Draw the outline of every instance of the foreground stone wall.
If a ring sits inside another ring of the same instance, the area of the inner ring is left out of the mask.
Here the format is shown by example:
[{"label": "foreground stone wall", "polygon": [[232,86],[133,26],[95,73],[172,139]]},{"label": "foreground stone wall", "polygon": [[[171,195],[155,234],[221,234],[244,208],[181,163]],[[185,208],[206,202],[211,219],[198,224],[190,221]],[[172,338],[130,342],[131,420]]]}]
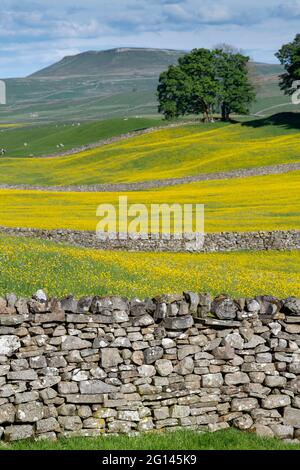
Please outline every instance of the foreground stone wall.
[{"label": "foreground stone wall", "polygon": [[138,239],[119,239],[102,241],[96,238],[96,233],[91,231],[69,230],[49,230],[26,228],[9,228],[0,226],[0,233],[13,236],[32,237],[49,240],[60,243],[67,243],[79,246],[104,250],[142,251],[149,252],[231,252],[243,250],[252,251],[281,250],[300,250],[300,230],[276,231],[238,232],[206,233],[204,239],[204,243],[201,248],[197,247],[196,242],[187,238],[179,240],[172,237],[169,239],[153,236],[146,240]]},{"label": "foreground stone wall", "polygon": [[113,297],[84,297],[78,300],[71,296],[48,300],[43,291],[39,291],[30,299],[18,298],[13,294],[0,299],[0,434],[2,439],[10,441],[26,438],[55,438],[61,436],[96,436],[102,433],[126,433],[167,429],[182,427],[214,431],[232,426],[264,435],[300,441],[300,301],[292,296],[282,301],[273,297],[261,296],[254,299],[230,299],[224,294],[212,300],[209,294],[186,293],[177,295],[163,295],[144,300]]}]

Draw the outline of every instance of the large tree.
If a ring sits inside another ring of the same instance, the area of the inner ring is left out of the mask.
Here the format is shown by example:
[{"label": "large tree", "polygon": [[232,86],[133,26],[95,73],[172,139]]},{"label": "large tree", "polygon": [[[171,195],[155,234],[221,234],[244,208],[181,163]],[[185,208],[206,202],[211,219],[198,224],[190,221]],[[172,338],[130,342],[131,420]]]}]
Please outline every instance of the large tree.
[{"label": "large tree", "polygon": [[249,79],[248,70],[249,57],[245,56],[239,52],[232,50],[231,51],[227,45],[226,49],[214,49],[214,56],[217,79],[220,85],[219,96],[218,98],[221,109],[222,120],[227,121],[230,117],[230,113],[249,114],[249,106],[255,98],[255,90]]},{"label": "large tree", "polygon": [[192,50],[191,53],[187,54],[179,59],[179,67],[190,80],[192,84],[190,88],[191,92],[188,101],[187,113],[191,114],[198,114],[203,113],[205,120],[209,120],[215,104],[215,99],[219,89],[219,84],[216,76],[214,64],[214,53],[207,49],[202,48]]},{"label": "large tree", "polygon": [[247,65],[249,58],[235,51],[221,48],[211,51],[203,48],[194,50],[179,59],[177,66],[171,66],[160,75],[158,90],[159,112],[163,113],[167,119],[187,114],[203,114],[206,121],[210,120],[213,111],[221,105],[223,119],[229,119],[230,112],[248,113],[248,104],[254,99],[254,91],[248,79],[247,70]]},{"label": "large tree", "polygon": [[294,81],[300,80],[300,34],[297,34],[294,40],[291,42],[282,46],[281,48],[275,55],[279,60],[284,67],[287,73],[282,74],[280,84],[281,89],[284,90],[285,94],[289,95],[293,94],[297,87],[293,86]]},{"label": "large tree", "polygon": [[187,113],[189,101],[191,94],[192,83],[190,78],[177,66],[171,65],[168,69],[160,75],[158,88],[159,110],[160,113],[164,114],[166,119],[171,119]]}]

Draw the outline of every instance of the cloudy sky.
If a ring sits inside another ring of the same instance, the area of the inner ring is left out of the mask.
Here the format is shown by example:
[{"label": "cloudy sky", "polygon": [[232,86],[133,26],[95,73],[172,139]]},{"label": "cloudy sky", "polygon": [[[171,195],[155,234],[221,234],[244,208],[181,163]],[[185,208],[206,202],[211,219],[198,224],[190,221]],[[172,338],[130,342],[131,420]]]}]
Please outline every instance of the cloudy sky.
[{"label": "cloudy sky", "polygon": [[188,50],[195,47],[211,47],[220,42],[226,42],[241,48],[254,59],[271,63],[275,62],[274,53],[284,43],[291,40],[300,29],[300,0],[106,0],[21,0],[1,0],[0,9],[0,77],[25,76],[66,56],[89,50],[98,50],[123,46],[168,48]]}]

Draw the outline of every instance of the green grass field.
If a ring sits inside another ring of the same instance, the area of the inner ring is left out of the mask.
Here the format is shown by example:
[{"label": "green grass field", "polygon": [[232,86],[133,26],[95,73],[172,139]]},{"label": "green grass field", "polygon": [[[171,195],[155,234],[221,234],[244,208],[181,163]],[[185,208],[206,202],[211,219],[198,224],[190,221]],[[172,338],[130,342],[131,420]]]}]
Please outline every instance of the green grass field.
[{"label": "green grass field", "polygon": [[18,237],[8,237],[0,235],[0,296],[12,291],[21,296],[28,296],[40,288],[45,289],[50,296],[60,296],[72,293],[77,296],[86,295],[121,295],[129,297],[151,297],[163,292],[181,292],[185,289],[200,292],[210,292],[213,296],[225,291],[229,295],[237,297],[243,296],[249,297],[261,294],[266,294],[284,298],[290,295],[300,296],[300,288],[298,280],[300,259],[300,251],[283,252],[275,251],[195,254],[183,253],[142,253],[102,251],[61,245],[50,242]]},{"label": "green grass field", "polygon": [[[293,116],[284,115],[268,120],[254,120],[237,124],[225,124],[218,122],[214,124],[201,124],[186,126],[180,128],[159,130],[152,133],[69,156],[52,159],[40,159],[0,158],[0,183],[15,184],[58,185],[90,184],[120,182],[129,182],[178,177],[197,174],[294,162],[300,161],[300,139],[299,135],[300,113]],[[35,143],[41,149],[53,144],[59,140],[55,135],[46,137],[47,142]],[[87,130],[87,137],[79,134],[75,141],[89,139],[98,132],[97,127]],[[4,131],[3,134],[16,133],[20,132],[23,136],[26,129]],[[132,123],[132,128],[145,126],[150,120],[144,122]],[[71,143],[75,131],[73,127],[67,140]],[[108,128],[102,135],[112,133],[109,123]],[[122,132],[120,124],[116,132]],[[65,135],[66,131],[62,129],[62,134]]]},{"label": "green grass field", "polygon": [[112,450],[191,450],[300,450],[300,445],[285,443],[276,439],[266,438],[262,438],[253,434],[239,431],[231,429],[232,430],[220,431],[213,433],[201,433],[194,431],[186,430],[161,433],[149,433],[146,435],[139,435],[135,437],[123,436],[108,436],[96,438],[77,438],[61,439],[56,442],[44,440],[40,441],[21,441],[10,444],[0,443],[0,450]]},{"label": "green grass field", "polygon": [[[261,176],[211,181],[181,185],[154,190],[124,193],[68,192],[57,192],[17,190],[0,190],[0,224],[12,227],[30,227],[34,228],[96,230],[97,223],[102,219],[96,216],[97,207],[101,204],[111,204],[117,207],[120,195],[128,197],[128,205],[135,203],[145,204],[150,215],[151,210],[150,204],[174,203],[183,204],[205,204],[205,232],[234,231],[279,230],[300,229],[300,172],[296,171],[280,175]],[[116,227],[120,231],[124,231],[124,225]]]},{"label": "green grass field", "polygon": [[[105,139],[106,139],[130,132],[156,126],[163,124],[162,118],[158,117],[156,118],[143,118],[113,119],[104,121],[90,122],[86,122],[60,123],[47,125],[43,124],[31,126],[29,125],[17,128],[0,126],[0,146],[6,149],[6,157],[14,156],[21,157],[32,155],[38,156],[61,152]],[[63,147],[59,146],[63,143]]]}]

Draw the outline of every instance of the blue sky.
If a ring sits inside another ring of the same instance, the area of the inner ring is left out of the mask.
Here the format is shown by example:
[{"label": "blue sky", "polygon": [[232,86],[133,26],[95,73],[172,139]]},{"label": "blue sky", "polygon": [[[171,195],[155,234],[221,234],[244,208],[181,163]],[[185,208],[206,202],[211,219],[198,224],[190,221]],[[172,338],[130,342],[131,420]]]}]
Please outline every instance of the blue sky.
[{"label": "blue sky", "polygon": [[116,47],[152,47],[190,50],[195,47],[212,47],[218,43],[225,42],[242,49],[255,60],[275,63],[274,54],[282,44],[291,40],[300,29],[300,0],[202,0],[41,0],[1,0],[0,9],[0,77],[24,76],[59,60],[65,56],[88,50],[98,50]]}]

